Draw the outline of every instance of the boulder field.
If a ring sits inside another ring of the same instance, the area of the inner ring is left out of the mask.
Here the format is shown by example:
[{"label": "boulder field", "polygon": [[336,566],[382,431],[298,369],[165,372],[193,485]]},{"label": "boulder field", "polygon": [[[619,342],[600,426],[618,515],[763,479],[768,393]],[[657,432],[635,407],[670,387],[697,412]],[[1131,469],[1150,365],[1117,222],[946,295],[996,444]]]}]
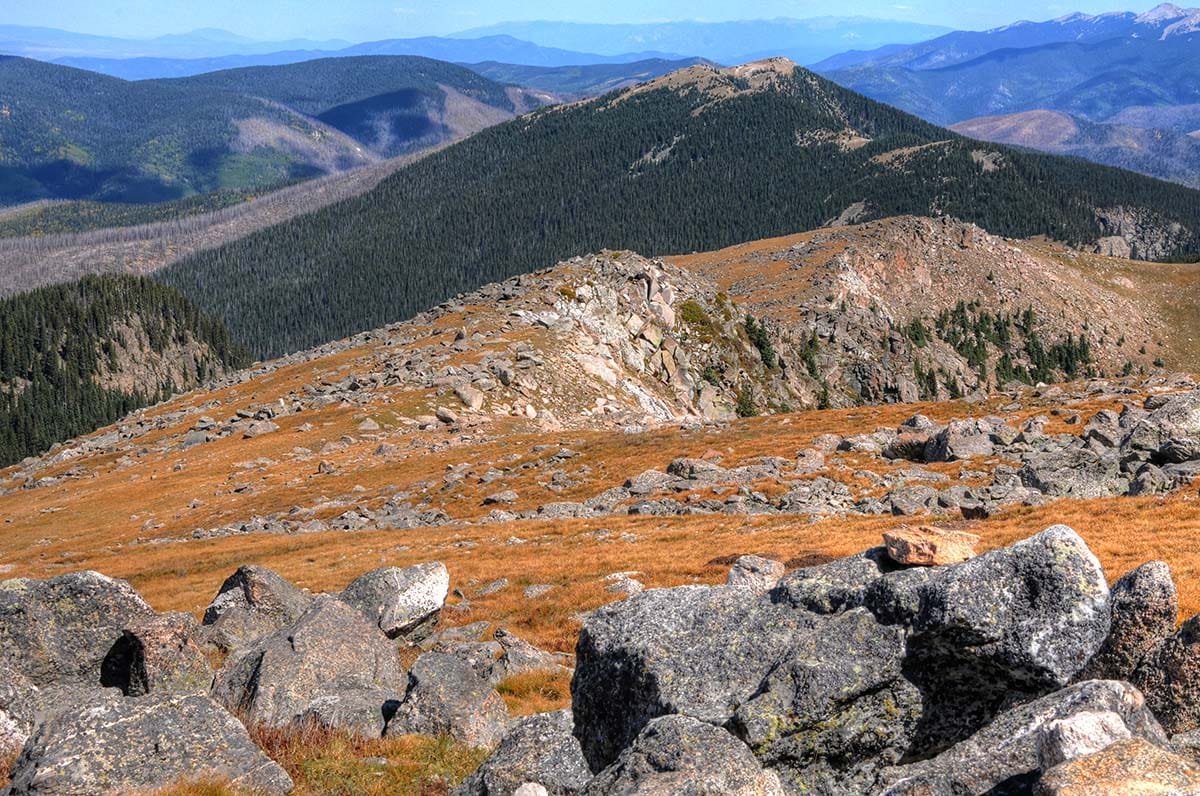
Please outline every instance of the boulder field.
[{"label": "boulder field", "polygon": [[[1178,625],[1175,585],[1165,564],[1149,561],[1109,585],[1105,573],[1079,534],[1060,524],[1006,548],[975,555],[976,538],[930,527],[904,533],[858,555],[790,572],[771,560],[747,556],[734,563],[725,585],[654,589],[632,594],[586,615],[574,658],[540,651],[502,628],[484,641],[481,626],[439,627],[450,576],[440,563],[366,573],[341,592],[313,595],[262,567],[244,566],[226,580],[199,623],[188,614],[156,614],[129,584],[92,572],[0,582],[0,747],[15,759],[5,795],[114,794],[153,790],[186,778],[217,778],[249,793],[287,794],[294,786],[287,772],[256,746],[247,728],[319,726],[373,738],[412,734],[444,736],[491,753],[453,792],[458,796],[725,794],[1054,795],[1200,792],[1200,617]],[[495,685],[512,674],[574,667],[570,710],[512,718]],[[420,649],[411,665],[404,666],[403,645]]]}]

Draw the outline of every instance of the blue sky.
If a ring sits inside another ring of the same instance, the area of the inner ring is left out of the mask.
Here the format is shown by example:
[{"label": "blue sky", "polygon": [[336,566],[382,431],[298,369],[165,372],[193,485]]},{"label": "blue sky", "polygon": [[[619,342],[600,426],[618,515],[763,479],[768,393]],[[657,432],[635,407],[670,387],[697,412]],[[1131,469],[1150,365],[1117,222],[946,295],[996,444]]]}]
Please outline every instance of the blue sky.
[{"label": "blue sky", "polygon": [[442,0],[433,4],[405,0],[337,0],[330,2],[307,0],[53,0],[44,3],[27,0],[0,0],[0,24],[37,25],[105,35],[145,37],[215,26],[257,39],[312,38],[342,38],[356,41],[447,33],[507,20],[549,19],[600,22],[645,22],[678,19],[714,20],[855,15],[923,22],[972,29],[992,27],[1020,19],[1047,19],[1075,11],[1145,10],[1155,3],[1096,0],[1041,2],[1034,0],[1011,0],[1002,4],[985,0],[725,0],[608,0],[604,3],[539,0]]}]

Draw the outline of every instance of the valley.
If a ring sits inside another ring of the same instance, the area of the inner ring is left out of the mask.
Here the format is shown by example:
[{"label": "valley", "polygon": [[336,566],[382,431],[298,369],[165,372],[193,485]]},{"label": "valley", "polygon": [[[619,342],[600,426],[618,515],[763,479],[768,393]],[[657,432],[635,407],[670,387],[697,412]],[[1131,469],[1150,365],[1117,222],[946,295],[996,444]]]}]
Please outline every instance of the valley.
[{"label": "valley", "polygon": [[[139,203],[165,201],[218,190],[261,189],[369,164],[454,140],[543,104],[544,100],[495,84],[468,70],[432,60],[380,57],[321,60],[292,65],[227,71],[173,80],[130,82],[70,68],[6,56],[0,59],[5,88],[0,97],[0,145],[6,149],[0,168],[0,201],[9,204],[41,199],[87,199]],[[305,87],[316,81],[324,85],[320,97],[307,96]]]}]

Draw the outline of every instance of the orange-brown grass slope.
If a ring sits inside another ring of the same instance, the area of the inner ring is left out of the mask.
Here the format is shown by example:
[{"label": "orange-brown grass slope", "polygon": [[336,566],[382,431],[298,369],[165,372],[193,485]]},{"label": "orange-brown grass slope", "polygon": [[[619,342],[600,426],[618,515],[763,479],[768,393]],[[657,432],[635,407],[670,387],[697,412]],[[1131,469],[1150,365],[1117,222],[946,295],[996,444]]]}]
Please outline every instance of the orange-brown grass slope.
[{"label": "orange-brown grass slope", "polygon": [[[288,429],[251,440],[223,440],[189,451],[148,455],[133,479],[128,470],[93,467],[94,477],[0,497],[5,532],[0,539],[0,559],[15,576],[47,577],[68,570],[94,569],[132,581],[159,610],[201,611],[226,575],[243,562],[260,562],[313,591],[339,589],[360,573],[380,566],[444,560],[469,604],[447,612],[449,622],[485,620],[509,627],[542,647],[572,651],[581,613],[615,598],[605,590],[608,573],[632,571],[649,586],[721,582],[731,555],[762,552],[786,560],[847,555],[878,543],[882,532],[905,521],[889,517],[850,517],[811,522],[799,517],[702,515],[679,518],[629,517],[459,525],[437,528],[300,535],[250,535],[190,541],[190,529],[228,522],[232,513],[263,513],[362,486],[364,497],[440,477],[450,464],[469,463],[477,473],[505,452],[534,459],[533,445],[566,446],[580,453],[567,466],[589,465],[594,473],[588,483],[558,493],[549,489],[537,468],[512,470],[503,481],[483,484],[469,478],[452,494],[430,488],[431,505],[442,506],[455,518],[477,519],[489,510],[481,505],[486,494],[508,487],[520,492],[520,509],[543,502],[584,499],[651,467],[661,468],[678,456],[716,456],[728,467],[761,455],[792,456],[822,433],[851,434],[895,425],[918,410],[941,420],[997,410],[995,402],[986,405],[938,404],[875,407],[758,418],[686,432],[671,428],[636,434],[578,431],[549,434],[525,433],[477,444],[462,443],[440,450],[423,447],[446,432],[417,433],[396,439],[416,446],[407,458],[362,457],[337,475],[317,478],[311,459],[239,473],[234,480],[254,482],[254,491],[229,494],[235,462],[280,455],[304,436]],[[1200,529],[1200,506],[1192,489],[1161,498],[1060,501],[1041,508],[1014,510],[971,526],[988,547],[1004,545],[1061,521],[1077,528],[1093,546],[1113,578],[1148,558],[1164,558],[1175,570],[1185,612],[1200,612],[1195,540]],[[1049,404],[1030,398],[1021,411],[1007,415],[1013,423],[1046,410]],[[352,411],[334,407],[325,421],[337,427],[353,422]],[[480,586],[505,577],[512,585],[488,596],[478,596]],[[541,598],[525,599],[523,587],[537,583],[555,586]],[[1071,406],[1084,415],[1114,404],[1100,401]],[[163,523],[161,528],[142,530],[147,516]],[[956,473],[954,464],[933,467]],[[147,536],[170,541],[138,542]],[[193,496],[204,504],[190,510]]]}]

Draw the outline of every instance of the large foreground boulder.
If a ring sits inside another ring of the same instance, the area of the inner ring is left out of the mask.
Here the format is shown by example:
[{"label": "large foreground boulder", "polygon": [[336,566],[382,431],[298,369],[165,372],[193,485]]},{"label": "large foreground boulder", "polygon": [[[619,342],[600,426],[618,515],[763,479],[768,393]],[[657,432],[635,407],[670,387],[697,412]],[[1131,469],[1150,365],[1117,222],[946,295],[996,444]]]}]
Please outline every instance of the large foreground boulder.
[{"label": "large foreground boulder", "polygon": [[492,754],[454,792],[454,796],[511,796],[522,786],[528,783],[540,785],[552,796],[573,796],[579,793],[592,777],[577,740],[573,734],[573,721],[569,709],[527,717],[515,723]]},{"label": "large foreground boulder", "polygon": [[507,729],[509,717],[504,701],[491,685],[469,664],[457,656],[429,651],[419,657],[409,673],[409,683],[404,699],[387,725],[386,734],[392,736],[410,734],[447,735],[468,746],[478,748],[493,748],[499,743]]},{"label": "large foreground boulder", "polygon": [[440,561],[403,568],[385,568],[362,575],[351,583],[339,596],[343,601],[359,610],[391,639],[402,638],[414,643],[427,638],[436,626],[448,593],[450,580],[448,570]]},{"label": "large foreground boulder", "polygon": [[241,649],[297,621],[311,605],[313,597],[263,566],[242,566],[222,584],[218,593],[206,610],[203,620],[208,641],[220,649],[227,651]]},{"label": "large foreground boulder", "polygon": [[905,633],[902,627],[880,625],[867,610],[859,609],[823,618],[812,632],[796,634],[781,658],[753,695],[737,709],[730,726],[754,750],[765,765],[777,770],[789,792],[808,793],[869,792],[874,787],[878,768],[896,763],[912,744],[922,714],[921,692],[904,677]]},{"label": "large foreground boulder", "polygon": [[162,788],[185,778],[221,780],[252,793],[279,794],[290,792],[293,784],[285,771],[254,745],[241,723],[209,698],[201,695],[174,696],[167,695],[138,698],[114,698],[81,706],[44,723],[31,738],[14,765],[8,795],[19,796],[98,796],[102,794],[125,794]]},{"label": "large foreground boulder", "polygon": [[572,690],[576,732],[591,767],[598,771],[613,762],[652,718],[680,713],[719,725],[729,720],[739,705],[751,697],[779,657],[793,644],[796,635],[815,626],[814,616],[766,601],[752,590],[734,586],[711,587],[688,586],[671,589],[651,590],[596,610],[585,622],[578,641]]},{"label": "large foreground boulder", "polygon": [[1060,524],[1004,549],[991,551],[961,564],[933,569],[910,569],[881,577],[866,598],[867,606],[883,623],[904,625],[908,631],[905,674],[923,692],[921,725],[912,752],[926,755],[961,740],[989,721],[1004,705],[1027,701],[1067,685],[1099,649],[1109,632],[1109,591],[1102,567],[1076,532]]},{"label": "large foreground boulder", "polygon": [[725,730],[689,717],[675,715],[656,718],[646,725],[629,748],[624,750],[616,761],[593,779],[582,793],[590,796],[782,796],[783,792],[776,775],[764,770],[749,748]]},{"label": "large foreground boulder", "polygon": [[167,692],[186,693],[207,692],[212,684],[213,672],[207,658],[195,640],[196,621],[191,614],[169,614],[136,620],[125,629],[121,637],[109,652],[102,665],[101,685],[119,688],[128,696],[141,696],[151,693]]},{"label": "large foreground boulder", "polygon": [[1086,681],[1001,713],[994,720],[970,737],[931,759],[890,769],[884,776],[891,783],[886,796],[927,796],[933,794],[1025,793],[1040,775],[1045,753],[1045,730],[1055,723],[1085,714],[1109,714],[1127,731],[1125,737],[1139,737],[1164,746],[1168,739],[1139,692],[1127,683],[1112,681]]},{"label": "large foreground boulder", "polygon": [[1178,602],[1176,590],[1168,565],[1161,561],[1149,561],[1123,576],[1113,587],[1111,593],[1111,626],[1109,634],[1101,648],[1081,673],[1079,679],[1106,679],[1131,680],[1141,661],[1175,631],[1178,612]]},{"label": "large foreground boulder", "polygon": [[[320,595],[296,623],[272,634],[246,650],[231,657],[216,677],[212,695],[230,710],[242,713],[249,721],[272,726],[282,726],[314,718],[329,726],[337,726],[333,719],[341,714],[361,717],[343,728],[378,737],[383,730],[389,705],[404,693],[405,679],[397,648],[358,611],[329,595]],[[340,711],[335,703],[347,702]]]},{"label": "large foreground boulder", "polygon": [[1077,533],[1057,525],[1018,544],[949,566],[902,568],[878,550],[789,575],[765,597],[740,587],[686,587],[648,592],[596,611],[584,624],[577,649],[577,666],[572,688],[577,736],[593,771],[609,766],[654,717],[678,714],[728,728],[753,750],[762,764],[778,773],[788,792],[821,793],[873,792],[879,787],[882,769],[908,759],[930,758],[973,735],[1007,709],[1067,686],[1104,642],[1109,630],[1108,589],[1102,568]]},{"label": "large foreground boulder", "polygon": [[21,673],[37,686],[65,684],[100,685],[103,661],[128,625],[154,615],[153,610],[127,582],[110,578],[95,572],[80,572],[58,576],[47,580],[17,579],[0,583],[0,661]]}]

